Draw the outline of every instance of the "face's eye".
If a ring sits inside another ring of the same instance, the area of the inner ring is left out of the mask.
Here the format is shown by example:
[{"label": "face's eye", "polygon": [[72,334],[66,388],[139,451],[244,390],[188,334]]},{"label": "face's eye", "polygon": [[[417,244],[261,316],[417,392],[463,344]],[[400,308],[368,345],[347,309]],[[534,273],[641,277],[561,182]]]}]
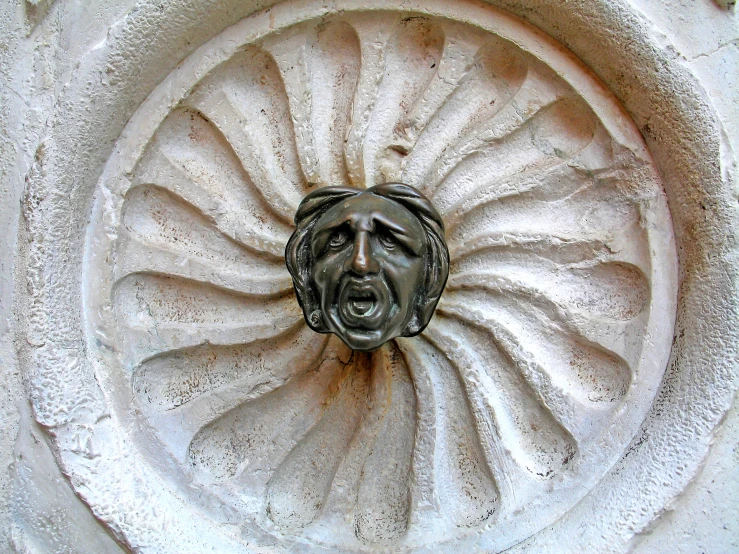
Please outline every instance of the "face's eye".
[{"label": "face's eye", "polygon": [[331,236],[328,242],[329,248],[338,248],[345,244],[349,238],[347,233],[344,231],[335,231]]},{"label": "face's eye", "polygon": [[379,233],[379,239],[382,244],[386,249],[391,250],[397,246],[398,242],[396,238],[389,232]]}]

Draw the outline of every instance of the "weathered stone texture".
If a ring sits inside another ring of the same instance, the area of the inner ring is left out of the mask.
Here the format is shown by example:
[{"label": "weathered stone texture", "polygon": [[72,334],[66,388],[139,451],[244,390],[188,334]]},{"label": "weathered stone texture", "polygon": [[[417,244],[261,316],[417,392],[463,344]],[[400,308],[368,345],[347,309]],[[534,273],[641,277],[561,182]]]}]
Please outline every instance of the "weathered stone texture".
[{"label": "weathered stone texture", "polygon": [[[739,286],[739,22],[730,2],[703,0],[488,0],[487,4],[455,0],[115,1],[9,0],[0,5],[0,505],[0,550],[12,552],[108,552],[395,551],[636,552],[725,552],[739,550],[737,520],[739,429],[734,401],[737,382]],[[419,337],[397,338],[372,353],[359,353],[306,328],[282,256],[300,198],[319,185],[367,187],[384,182],[406,182],[430,197],[445,223],[451,259],[448,285],[430,325]]]}]

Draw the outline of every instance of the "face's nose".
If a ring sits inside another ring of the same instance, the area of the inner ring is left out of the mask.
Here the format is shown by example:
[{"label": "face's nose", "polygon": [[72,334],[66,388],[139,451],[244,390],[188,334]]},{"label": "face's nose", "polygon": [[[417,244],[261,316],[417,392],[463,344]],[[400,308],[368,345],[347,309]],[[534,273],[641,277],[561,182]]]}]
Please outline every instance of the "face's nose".
[{"label": "face's nose", "polygon": [[372,273],[377,273],[379,270],[379,265],[372,255],[369,232],[361,231],[355,235],[355,238],[351,258],[349,259],[351,271],[359,275],[364,275]]}]

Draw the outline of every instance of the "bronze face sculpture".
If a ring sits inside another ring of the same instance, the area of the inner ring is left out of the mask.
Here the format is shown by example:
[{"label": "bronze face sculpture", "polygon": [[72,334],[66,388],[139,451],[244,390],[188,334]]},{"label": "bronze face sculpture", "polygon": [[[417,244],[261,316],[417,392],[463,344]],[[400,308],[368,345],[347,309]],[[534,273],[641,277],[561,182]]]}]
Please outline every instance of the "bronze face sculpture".
[{"label": "bronze face sculpture", "polygon": [[449,253],[445,242],[443,221],[429,200],[414,187],[390,182],[366,190],[343,187],[327,187],[316,190],[304,198],[295,215],[296,228],[286,247],[286,263],[307,323],[314,330],[321,333],[335,332],[353,350],[372,351],[396,336],[415,336],[426,327],[446,283],[449,266]]}]

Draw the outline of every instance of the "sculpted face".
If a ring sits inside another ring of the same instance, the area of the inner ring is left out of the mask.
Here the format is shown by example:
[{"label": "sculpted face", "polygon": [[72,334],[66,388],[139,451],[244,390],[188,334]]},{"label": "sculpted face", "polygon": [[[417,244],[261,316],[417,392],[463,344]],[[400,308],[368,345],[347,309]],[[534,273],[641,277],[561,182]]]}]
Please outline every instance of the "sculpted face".
[{"label": "sculpted face", "polygon": [[418,189],[399,183],[386,183],[363,190],[349,187],[325,187],[317,189],[304,198],[295,215],[296,228],[286,247],[285,256],[287,267],[292,277],[297,297],[309,326],[319,333],[335,333],[354,350],[371,351],[397,336],[413,336],[421,332],[429,322],[447,280],[449,265],[449,256],[444,237],[444,223],[429,200]]},{"label": "sculpted face", "polygon": [[401,334],[413,315],[415,297],[423,284],[427,249],[425,232],[417,217],[401,205],[389,199],[369,194],[361,194],[343,201],[329,209],[317,222],[313,231],[310,247],[313,258],[312,279],[319,294],[322,315],[327,326],[355,350],[373,350],[392,338]]}]

